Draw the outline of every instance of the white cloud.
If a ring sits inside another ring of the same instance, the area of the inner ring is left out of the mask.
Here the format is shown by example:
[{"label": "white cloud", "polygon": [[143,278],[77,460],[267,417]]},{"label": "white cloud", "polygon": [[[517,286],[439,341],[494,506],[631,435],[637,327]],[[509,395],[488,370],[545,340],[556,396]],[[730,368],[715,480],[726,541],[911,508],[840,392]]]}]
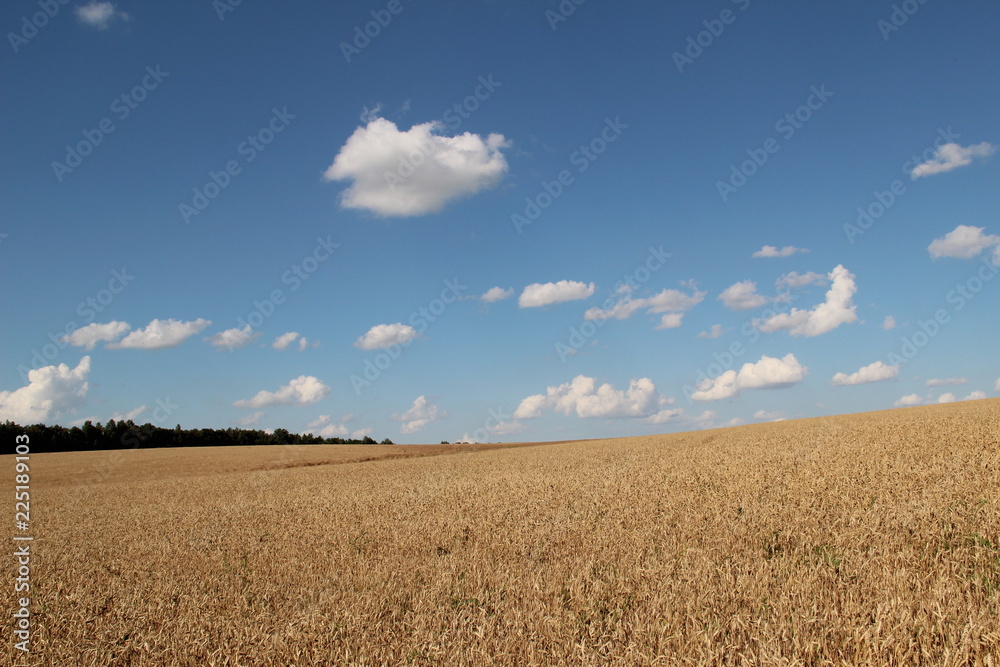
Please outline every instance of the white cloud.
[{"label": "white cloud", "polygon": [[343,424],[333,422],[331,415],[320,415],[317,419],[309,423],[305,432],[314,435],[325,438],[344,437],[350,434],[349,428]]},{"label": "white cloud", "polygon": [[928,379],[925,383],[926,387],[959,386],[966,384],[967,380],[964,378],[952,378]]},{"label": "white cloud", "polygon": [[798,289],[811,284],[825,284],[828,280],[826,275],[813,272],[808,272],[801,274],[793,271],[779,277],[776,281],[776,285],[778,289]]},{"label": "white cloud", "polygon": [[252,327],[248,324],[241,328],[233,328],[221,331],[205,339],[213,346],[220,349],[224,348],[231,350],[242,348],[247,345],[261,334],[258,332],[253,332]]},{"label": "white cloud", "polygon": [[130,324],[120,321],[113,321],[105,324],[92,323],[80,328],[62,337],[62,341],[74,346],[83,347],[87,350],[92,350],[99,341],[111,342],[116,340],[130,330]]},{"label": "white cloud", "polygon": [[646,309],[649,314],[662,314],[660,324],[655,328],[660,329],[675,328],[681,326],[683,314],[702,301],[707,293],[698,290],[691,284],[692,293],[688,294],[676,289],[664,289],[658,293],[646,298],[632,298],[628,290],[619,290],[622,295],[616,303],[606,310],[598,307],[592,307],[586,311],[584,316],[586,320],[627,319],[639,310]]},{"label": "white cloud", "polygon": [[832,386],[846,386],[878,382],[893,379],[897,377],[901,367],[886,365],[881,361],[877,361],[862,367],[859,370],[849,375],[842,372],[836,373],[832,380]]},{"label": "white cloud", "polygon": [[115,6],[110,2],[101,2],[93,1],[85,5],[77,6],[74,10],[77,17],[82,23],[100,30],[108,28],[110,24],[116,20],[129,21],[129,14],[116,10]]},{"label": "white cloud", "polygon": [[826,333],[845,323],[852,323],[857,320],[856,307],[853,303],[853,296],[857,290],[854,275],[841,265],[837,265],[827,276],[833,282],[826,294],[826,300],[811,310],[801,310],[794,307],[790,312],[777,314],[763,321],[754,321],[761,331],[770,333],[781,330],[789,330],[790,335],[811,337]]},{"label": "white cloud", "polygon": [[418,335],[413,327],[399,323],[392,324],[385,324],[375,325],[355,341],[354,345],[359,348],[365,350],[384,349],[396,344],[403,345],[411,341]]},{"label": "white cloud", "polygon": [[990,156],[996,151],[996,147],[986,142],[963,147],[955,143],[944,144],[938,148],[933,158],[913,168],[910,176],[914,179],[950,171],[956,168],[971,164],[974,158],[984,158]]},{"label": "white cloud", "polygon": [[441,420],[447,416],[447,412],[441,410],[422,394],[415,400],[410,408],[404,413],[390,416],[395,420],[404,422],[401,427],[401,434],[411,434],[420,431],[429,424]]},{"label": "white cloud", "polygon": [[753,253],[752,257],[757,258],[775,258],[792,256],[797,253],[809,253],[808,249],[793,247],[795,246],[786,246],[780,249],[774,246],[764,245],[762,249]]},{"label": "white cloud", "polygon": [[714,401],[735,397],[744,389],[768,389],[788,387],[801,382],[806,374],[807,368],[801,365],[791,352],[781,359],[774,358],[763,355],[757,363],[745,363],[738,373],[734,370],[728,370],[713,380],[708,378],[699,383],[697,391],[691,394],[692,399],[700,401]]},{"label": "white cloud", "polygon": [[501,134],[491,134],[484,138],[468,132],[454,137],[440,136],[444,124],[433,122],[413,126],[409,131],[401,132],[393,122],[376,117],[364,127],[358,127],[340,150],[334,161],[324,174],[326,180],[351,180],[351,184],[341,197],[341,206],[367,210],[381,216],[417,216],[439,211],[450,201],[497,185],[509,167],[501,150],[510,145]]},{"label": "white cloud", "polygon": [[279,350],[285,350],[300,337],[298,332],[286,332],[275,339],[272,344],[272,347]]},{"label": "white cloud", "polygon": [[487,303],[491,303],[503,300],[511,297],[514,293],[514,289],[504,289],[498,286],[490,289],[482,295],[480,296],[480,300]]},{"label": "white cloud", "polygon": [[882,326],[883,330],[892,330],[896,328],[896,321],[894,317],[888,314],[884,319]]},{"label": "white cloud", "polygon": [[959,224],[956,228],[941,238],[936,239],[927,247],[932,258],[949,257],[953,258],[968,259],[974,257],[987,248],[1000,244],[1000,236],[983,234],[983,228]]},{"label": "white cloud", "polygon": [[905,407],[916,406],[922,404],[924,399],[919,394],[911,394],[902,397],[893,403],[893,407]]},{"label": "white cloud", "polygon": [[785,421],[785,414],[780,411],[774,411],[770,412],[763,410],[757,410],[753,416],[755,419],[771,421]]},{"label": "white cloud", "polygon": [[540,417],[544,410],[549,409],[567,415],[574,413],[580,418],[604,418],[649,417],[655,415],[662,407],[672,402],[657,391],[652,381],[648,378],[632,379],[627,390],[616,390],[608,383],[598,386],[594,378],[578,375],[572,381],[561,385],[548,387],[546,393],[529,396],[522,400],[514,414],[514,419],[528,419]]},{"label": "white cloud", "polygon": [[305,405],[317,402],[331,391],[329,387],[313,376],[302,375],[292,380],[288,385],[280,387],[276,392],[260,391],[254,397],[237,401],[231,404],[235,407],[249,409],[258,409],[272,405],[287,404]]},{"label": "white cloud", "polygon": [[126,421],[133,420],[148,410],[147,405],[141,405],[125,413],[116,412],[112,414],[111,419],[118,421]]},{"label": "white cloud", "polygon": [[540,307],[568,301],[585,299],[593,295],[595,290],[595,283],[586,284],[582,282],[565,280],[556,282],[542,283],[536,283],[526,286],[519,297],[518,304],[520,308]]},{"label": "white cloud", "polygon": [[700,338],[716,339],[723,336],[724,330],[721,324],[713,324],[709,330],[700,332],[696,337]]},{"label": "white cloud", "polygon": [[965,401],[974,400],[979,400],[987,398],[987,394],[981,390],[977,390],[972,392],[966,396],[961,400]]},{"label": "white cloud", "polygon": [[[303,336],[299,340],[298,347],[300,352],[306,350],[309,344],[307,338]],[[314,344],[314,348],[315,346],[317,344]]]},{"label": "white cloud", "polygon": [[734,284],[724,290],[717,298],[728,308],[735,310],[747,310],[757,308],[768,303],[768,298],[756,293],[757,287],[756,283],[751,280],[745,280]]},{"label": "white cloud", "polygon": [[996,392],[1000,392],[1000,378],[998,378],[995,383],[994,387],[994,391]]},{"label": "white cloud", "polygon": [[957,400],[954,394],[950,392],[947,392],[941,395],[940,395],[937,401],[940,404],[955,402]]},{"label": "white cloud", "polygon": [[146,349],[164,349],[178,346],[188,338],[200,332],[212,323],[211,321],[200,318],[194,321],[180,321],[171,319],[165,320],[153,319],[146,328],[133,331],[118,343],[107,343],[106,349],[123,349],[127,348]]},{"label": "white cloud", "polygon": [[681,421],[684,416],[684,410],[681,408],[668,408],[659,411],[643,420],[647,423],[658,425],[673,422]]},{"label": "white cloud", "polygon": [[259,421],[266,413],[263,411],[257,411],[245,417],[235,420],[235,424],[242,427],[247,427],[256,425]]},{"label": "white cloud", "polygon": [[85,355],[74,369],[70,369],[66,364],[52,365],[30,370],[28,374],[28,384],[13,391],[0,391],[0,421],[10,420],[22,425],[27,425],[44,422],[83,405],[89,388],[87,379],[91,366],[91,358]]}]

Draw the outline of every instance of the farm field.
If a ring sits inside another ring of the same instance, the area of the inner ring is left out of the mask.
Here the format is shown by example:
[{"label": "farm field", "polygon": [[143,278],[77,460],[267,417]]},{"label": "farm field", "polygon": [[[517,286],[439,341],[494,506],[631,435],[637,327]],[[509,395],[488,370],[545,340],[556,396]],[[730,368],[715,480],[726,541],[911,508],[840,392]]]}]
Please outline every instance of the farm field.
[{"label": "farm field", "polygon": [[[41,454],[32,456],[32,650],[27,661],[5,641],[6,665],[1000,665],[1000,398],[948,404],[657,436],[512,447],[318,446]],[[11,619],[14,605],[8,594],[3,613]]]}]

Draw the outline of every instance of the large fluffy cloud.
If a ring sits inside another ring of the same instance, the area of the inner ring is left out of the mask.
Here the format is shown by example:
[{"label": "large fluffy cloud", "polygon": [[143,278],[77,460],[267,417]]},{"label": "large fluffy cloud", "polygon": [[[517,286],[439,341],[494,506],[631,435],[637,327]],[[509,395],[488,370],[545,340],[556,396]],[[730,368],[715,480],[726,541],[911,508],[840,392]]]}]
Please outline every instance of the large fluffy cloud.
[{"label": "large fluffy cloud", "polygon": [[537,283],[526,286],[517,301],[520,308],[540,307],[561,302],[584,299],[593,295],[595,290],[594,283],[587,284],[582,282],[566,280],[561,280],[557,282]]},{"label": "large fluffy cloud", "polygon": [[856,307],[853,303],[853,297],[857,290],[854,275],[840,264],[827,275],[832,284],[826,295],[826,301],[809,310],[801,310],[794,307],[789,313],[779,313],[763,321],[755,321],[758,328],[765,332],[773,332],[787,329],[791,335],[810,337],[826,333],[845,323],[852,323],[857,320]]},{"label": "large fluffy cloud", "polygon": [[42,423],[80,406],[84,403],[89,387],[87,379],[91,366],[90,356],[84,356],[74,369],[70,369],[66,364],[52,365],[30,370],[28,374],[28,384],[14,391],[0,391],[0,420],[11,420],[22,425]]},{"label": "large fluffy cloud", "polygon": [[836,373],[832,380],[832,386],[846,386],[877,382],[893,379],[897,377],[900,369],[900,366],[891,366],[886,364],[881,361],[877,361],[868,365],[849,375],[842,372]]},{"label": "large fluffy cloud", "polygon": [[258,409],[273,405],[288,404],[307,405],[318,401],[330,392],[330,388],[315,377],[302,375],[294,379],[287,385],[280,387],[276,392],[261,391],[251,398],[237,401],[231,404],[235,407],[247,409]]},{"label": "large fluffy cloud", "polygon": [[87,350],[92,350],[98,342],[113,342],[129,331],[131,327],[127,322],[113,321],[105,324],[92,323],[78,329],[62,337],[62,341],[74,346],[83,347]]},{"label": "large fluffy cloud", "polygon": [[406,344],[417,336],[417,332],[413,327],[399,323],[374,325],[362,336],[355,341],[354,345],[359,348],[365,350],[384,349],[396,344],[401,345]]},{"label": "large fluffy cloud", "polygon": [[548,387],[546,393],[529,396],[522,400],[514,414],[514,419],[528,419],[540,417],[546,409],[568,415],[575,413],[580,418],[603,418],[648,417],[654,415],[664,406],[669,405],[670,401],[657,391],[652,381],[647,378],[633,379],[626,390],[617,390],[610,384],[606,383],[598,386],[594,378],[579,375],[570,382]]},{"label": "large fluffy cloud", "polygon": [[162,349],[176,347],[182,343],[188,338],[200,332],[212,323],[211,321],[200,318],[194,321],[181,321],[170,319],[164,320],[154,319],[144,328],[133,331],[119,342],[106,344],[107,349],[122,349],[126,348],[147,349]]},{"label": "large fluffy cloud", "polygon": [[691,394],[692,399],[700,401],[714,401],[735,397],[744,389],[768,389],[788,387],[801,382],[808,369],[801,365],[792,353],[780,359],[763,355],[757,363],[745,363],[739,372],[730,369],[714,379],[707,378],[698,384],[697,391]]},{"label": "large fluffy cloud", "polygon": [[365,209],[381,216],[416,216],[439,211],[450,201],[498,185],[508,167],[501,149],[509,145],[501,134],[491,134],[484,138],[468,132],[454,137],[442,136],[443,124],[435,122],[416,125],[406,131],[400,131],[394,123],[382,118],[374,118],[364,127],[358,127],[342,148],[325,174],[326,180],[349,180],[353,182],[342,195],[341,202],[344,207]]},{"label": "large fluffy cloud", "polygon": [[391,415],[392,419],[403,422],[400,433],[411,434],[420,431],[429,424],[447,417],[447,412],[442,410],[424,395],[417,397],[407,412]]},{"label": "large fluffy cloud", "polygon": [[971,164],[974,158],[985,158],[996,152],[997,147],[986,142],[963,147],[955,143],[944,144],[938,148],[933,158],[913,168],[911,172],[911,178],[915,179],[949,171],[964,166]]},{"label": "large fluffy cloud", "polygon": [[947,257],[965,259],[974,257],[987,248],[1000,244],[1000,236],[983,234],[984,228],[965,225],[958,225],[956,228],[941,238],[936,239],[927,247],[932,258]]}]

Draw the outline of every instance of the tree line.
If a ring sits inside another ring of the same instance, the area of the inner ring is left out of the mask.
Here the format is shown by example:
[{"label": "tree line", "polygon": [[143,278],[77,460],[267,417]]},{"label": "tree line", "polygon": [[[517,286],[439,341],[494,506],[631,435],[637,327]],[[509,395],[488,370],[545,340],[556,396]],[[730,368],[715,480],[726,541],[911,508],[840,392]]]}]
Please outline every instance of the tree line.
[{"label": "tree line", "polygon": [[16,436],[28,434],[32,453],[147,448],[215,446],[312,445],[333,444],[394,444],[388,437],[379,443],[369,436],[358,439],[335,437],[329,438],[308,434],[295,434],[280,428],[268,433],[262,430],[234,428],[220,429],[182,429],[178,423],[173,429],[161,428],[149,423],[138,425],[131,420],[111,420],[104,424],[88,420],[81,426],[69,427],[40,424],[21,426],[9,420],[0,425],[0,435],[4,443],[14,443]]}]

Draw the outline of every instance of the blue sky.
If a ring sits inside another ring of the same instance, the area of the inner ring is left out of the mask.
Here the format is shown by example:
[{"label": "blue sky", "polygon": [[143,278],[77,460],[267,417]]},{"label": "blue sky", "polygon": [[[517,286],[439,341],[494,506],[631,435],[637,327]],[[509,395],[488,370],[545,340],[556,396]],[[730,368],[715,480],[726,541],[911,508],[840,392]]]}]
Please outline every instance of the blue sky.
[{"label": "blue sky", "polygon": [[753,0],[672,3],[526,2],[68,2],[5,3],[3,173],[4,334],[0,418],[67,424],[121,417],[191,428],[245,426],[336,435],[370,434],[403,442],[544,440],[636,435],[1000,395],[1000,356],[997,351],[1000,246],[997,4],[989,2],[764,3]]}]

